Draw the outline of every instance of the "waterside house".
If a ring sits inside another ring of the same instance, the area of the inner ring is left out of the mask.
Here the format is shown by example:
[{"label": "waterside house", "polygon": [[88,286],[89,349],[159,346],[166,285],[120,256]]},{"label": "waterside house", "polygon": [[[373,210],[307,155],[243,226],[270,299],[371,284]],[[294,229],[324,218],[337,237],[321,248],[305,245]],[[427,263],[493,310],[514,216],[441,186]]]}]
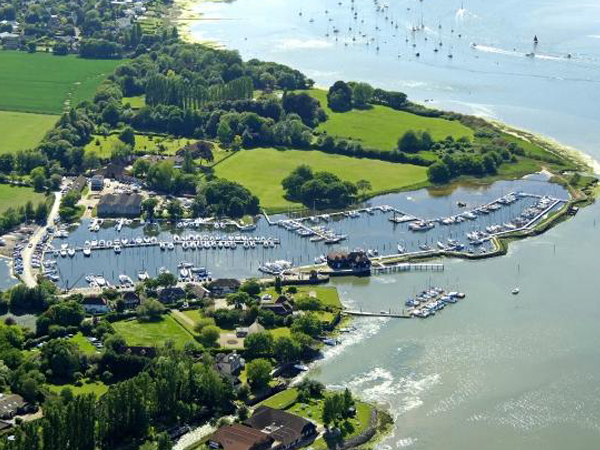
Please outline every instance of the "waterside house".
[{"label": "waterside house", "polygon": [[287,296],[281,295],[273,302],[262,302],[259,309],[263,310],[270,311],[277,315],[281,316],[285,316],[289,315],[293,313],[293,308],[289,302]]},{"label": "waterside house", "polygon": [[250,418],[243,422],[243,424],[254,429],[261,431],[273,439],[274,443],[272,448],[278,450],[290,450],[306,444],[313,440],[317,434],[317,429],[314,423],[304,418],[285,411],[264,406],[259,406]]},{"label": "waterside house", "polygon": [[241,285],[240,281],[236,279],[218,279],[212,281],[207,285],[207,289],[209,290],[212,297],[222,297],[234,293],[238,291]]},{"label": "waterside house", "polygon": [[366,253],[362,250],[350,251],[352,252],[344,251],[333,251],[328,253],[327,258],[327,263],[330,268],[341,274],[349,273],[362,275],[366,275],[370,274],[371,262]]},{"label": "waterside house", "polygon": [[138,194],[107,194],[102,197],[97,207],[97,213],[98,217],[138,217],[141,213],[141,205],[144,198]]},{"label": "waterside house", "polygon": [[99,314],[108,313],[110,309],[107,301],[100,297],[94,296],[84,298],[81,304],[84,309],[86,313],[93,314]]},{"label": "waterside house", "polygon": [[233,424],[233,425],[221,427],[208,439],[208,446],[213,449],[232,450],[265,450],[270,449],[274,442],[272,438],[266,434],[258,430],[239,424]]},{"label": "waterside house", "polygon": [[178,286],[174,286],[170,287],[165,287],[157,290],[159,301],[163,303],[172,303],[184,298],[185,298],[186,294],[185,290]]},{"label": "waterside house", "polygon": [[132,310],[136,308],[140,305],[140,300],[139,295],[134,291],[133,290],[129,291],[123,292],[122,299],[125,309]]},{"label": "waterside house", "polygon": [[230,380],[234,386],[241,383],[238,377],[245,364],[245,362],[238,353],[234,352],[230,353],[220,353],[215,356],[215,368],[221,376]]}]

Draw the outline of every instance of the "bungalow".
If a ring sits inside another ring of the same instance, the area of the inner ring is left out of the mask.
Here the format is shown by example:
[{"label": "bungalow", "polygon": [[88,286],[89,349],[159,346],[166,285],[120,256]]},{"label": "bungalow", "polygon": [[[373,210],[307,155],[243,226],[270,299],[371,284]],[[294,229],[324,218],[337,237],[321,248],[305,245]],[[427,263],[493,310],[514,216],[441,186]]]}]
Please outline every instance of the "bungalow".
[{"label": "bungalow", "polygon": [[98,217],[138,217],[141,213],[141,205],[144,198],[138,194],[107,194],[102,197],[97,207],[97,213]]},{"label": "bungalow", "polygon": [[84,298],[81,304],[86,312],[92,314],[100,314],[109,312],[110,309],[107,301],[100,297],[94,296]]},{"label": "bungalow", "polygon": [[349,271],[370,273],[371,262],[365,252],[361,250],[348,252],[346,251],[332,251],[327,256],[327,263],[332,269],[342,271]]},{"label": "bungalow", "polygon": [[304,418],[285,411],[264,406],[259,406],[251,417],[242,423],[256,430],[261,431],[273,439],[274,443],[273,450],[291,450],[312,441],[317,436],[317,428],[314,423]]},{"label": "bungalow", "polygon": [[253,334],[264,331],[266,329],[260,324],[259,324],[257,320],[248,327],[237,327],[236,330],[236,337],[240,338],[244,338],[252,334]]},{"label": "bungalow", "polygon": [[158,289],[157,294],[158,292],[158,298],[160,302],[165,303],[171,303],[185,298],[186,294],[185,290],[183,288],[176,286],[171,287],[166,287]]},{"label": "bungalow", "polygon": [[93,191],[102,191],[104,188],[104,177],[100,174],[95,174],[90,180],[90,190]]},{"label": "bungalow", "polygon": [[209,283],[207,287],[210,292],[212,297],[222,297],[227,295],[238,291],[241,285],[241,283],[236,279],[217,279]]},{"label": "bungalow", "polygon": [[192,296],[197,299],[202,299],[209,295],[211,293],[205,287],[198,283],[188,283],[185,287],[187,292]]},{"label": "bungalow", "polygon": [[0,394],[0,419],[10,419],[14,418],[14,416],[27,413],[29,410],[29,404],[20,395],[16,394]]},{"label": "bungalow", "polygon": [[272,447],[274,439],[263,432],[241,424],[235,424],[219,428],[208,440],[208,446],[213,449],[232,450],[266,450]]}]

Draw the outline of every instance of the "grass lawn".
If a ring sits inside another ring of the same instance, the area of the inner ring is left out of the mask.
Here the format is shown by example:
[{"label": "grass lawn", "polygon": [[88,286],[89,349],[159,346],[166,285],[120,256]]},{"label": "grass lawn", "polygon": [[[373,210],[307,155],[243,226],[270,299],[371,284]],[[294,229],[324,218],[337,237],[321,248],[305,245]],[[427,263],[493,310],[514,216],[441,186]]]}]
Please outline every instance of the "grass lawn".
[{"label": "grass lawn", "polygon": [[[175,153],[193,140],[178,138],[178,139],[165,136],[153,136],[136,134],[135,139],[135,151],[141,153],[159,153],[169,155],[174,155]],[[85,152],[90,153],[94,151],[99,158],[109,158],[114,147],[117,141],[119,141],[118,134],[111,134],[108,136],[94,136],[91,142],[85,146]]]},{"label": "grass lawn", "polygon": [[143,346],[158,347],[162,346],[168,341],[172,341],[177,348],[183,348],[186,343],[193,340],[191,334],[186,330],[170,316],[163,316],[163,320],[156,322],[140,322],[136,320],[131,320],[116,322],[112,324],[116,332],[124,338],[128,345],[135,346]]},{"label": "grass lawn", "polygon": [[44,136],[55,124],[59,116],[39,114],[34,114],[10,111],[0,111],[0,136],[2,136],[0,143],[0,154],[7,153],[13,153],[17,151],[34,148],[41,140]]},{"label": "grass lawn", "polygon": [[73,55],[57,57],[49,53],[37,53],[33,54],[16,51],[0,51],[0,93],[0,109],[5,110],[56,114],[60,114],[67,105],[75,105],[83,100],[92,98],[98,84],[119,65],[123,62],[119,60],[95,60],[79,58]]},{"label": "grass lawn", "polygon": [[363,179],[370,181],[372,186],[371,194],[399,190],[427,182],[427,168],[408,164],[400,164],[370,159],[362,159],[316,151],[286,150],[276,150],[271,147],[249,150],[243,150],[214,167],[217,176],[239,182],[260,198],[261,207],[271,211],[301,206],[285,199],[281,181],[300,164],[308,164],[315,171],[329,171],[337,175],[342,179],[354,182]]},{"label": "grass lawn", "polygon": [[80,332],[68,340],[78,345],[80,351],[86,354],[96,354],[98,351],[84,335]]},{"label": "grass lawn", "polygon": [[318,127],[318,131],[325,131],[331,135],[362,141],[365,147],[389,150],[396,148],[398,139],[407,131],[428,131],[432,136],[434,140],[440,140],[450,135],[457,139],[465,136],[473,138],[473,130],[463,125],[459,122],[436,118],[429,118],[402,111],[398,111],[387,107],[376,105],[367,110],[354,110],[343,113],[336,113],[327,108],[326,91],[314,89],[307,92],[320,101],[328,116],[328,120]]},{"label": "grass lawn", "polygon": [[295,403],[297,398],[297,389],[291,388],[280,392],[264,400],[257,405],[262,406],[266,406],[277,409],[285,409],[289,407]]},{"label": "grass lawn", "polygon": [[83,380],[83,385],[79,387],[72,384],[57,385],[49,384],[46,385],[49,390],[56,393],[60,393],[64,388],[70,388],[75,395],[94,393],[98,398],[108,391],[108,386],[101,382],[97,381],[92,382],[88,382],[88,380]]},{"label": "grass lawn", "polygon": [[141,96],[127,97],[123,97],[122,100],[123,105],[130,104],[131,108],[134,109],[139,109],[145,106],[146,105],[145,100],[145,95],[139,95]]},{"label": "grass lawn", "polygon": [[[294,294],[294,298],[296,298],[313,295],[320,299],[324,306],[329,306],[338,309],[342,309],[342,306],[337,289],[335,287],[325,286],[295,286],[297,290],[297,294]],[[278,295],[276,293],[274,288],[269,288],[262,292],[261,291],[261,296],[268,293],[275,299]],[[289,286],[284,286],[284,291],[285,293]]]},{"label": "grass lawn", "polygon": [[27,187],[16,186],[5,184],[0,184],[0,214],[4,213],[9,208],[17,208],[24,205],[31,200],[35,208],[40,203],[45,201],[45,194],[34,192],[33,188]]}]

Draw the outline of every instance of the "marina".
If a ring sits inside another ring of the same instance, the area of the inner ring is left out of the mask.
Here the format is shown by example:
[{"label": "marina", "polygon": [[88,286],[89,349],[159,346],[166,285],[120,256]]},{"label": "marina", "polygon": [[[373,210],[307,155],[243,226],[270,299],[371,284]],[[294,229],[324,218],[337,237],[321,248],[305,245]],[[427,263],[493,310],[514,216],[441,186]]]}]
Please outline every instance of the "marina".
[{"label": "marina", "polygon": [[[374,274],[426,270],[443,270],[443,265],[406,265],[406,259],[450,255],[485,255],[495,250],[493,239],[510,233],[531,231],[540,221],[563,208],[568,195],[562,188],[538,176],[518,181],[501,181],[484,188],[461,187],[454,193],[445,197],[429,196],[425,190],[381,196],[354,210],[299,216],[292,214],[265,215],[252,225],[210,219],[187,219],[172,223],[164,221],[148,222],[141,220],[90,220],[73,227],[58,227],[43,237],[32,259],[32,266],[40,270],[61,288],[82,287],[92,282],[81,275],[102,276],[108,285],[120,285],[119,276],[127,276],[135,282],[140,281],[139,271],[151,278],[168,269],[181,280],[200,280],[212,277],[254,277],[294,273],[294,269],[324,264],[326,254],[333,249],[363,249],[372,261]],[[182,273],[178,267],[183,261],[203,270],[203,275]],[[427,230],[415,230],[413,224],[426,223]],[[448,210],[447,216],[435,216],[432,211]],[[17,258],[16,270],[23,270]],[[399,256],[404,261],[393,262]]]}]

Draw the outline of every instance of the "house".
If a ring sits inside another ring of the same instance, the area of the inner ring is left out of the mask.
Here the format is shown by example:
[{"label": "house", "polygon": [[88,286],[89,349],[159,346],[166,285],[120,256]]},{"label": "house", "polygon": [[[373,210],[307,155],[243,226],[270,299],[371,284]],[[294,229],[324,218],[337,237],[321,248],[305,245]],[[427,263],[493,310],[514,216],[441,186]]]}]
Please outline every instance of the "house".
[{"label": "house", "polygon": [[93,191],[102,191],[104,187],[104,177],[100,174],[95,174],[90,180],[90,190]]},{"label": "house", "polygon": [[0,419],[11,419],[18,415],[27,413],[29,410],[29,404],[20,395],[14,394],[0,394]]},{"label": "house", "polygon": [[259,309],[271,311],[275,314],[281,316],[285,316],[289,315],[293,313],[293,308],[289,302],[287,296],[281,295],[273,302],[262,302]]},{"label": "house", "polygon": [[176,286],[171,287],[166,287],[158,289],[157,294],[158,292],[158,299],[163,303],[171,303],[179,300],[185,298],[186,294],[185,290],[183,288]]},{"label": "house", "polygon": [[0,32],[0,41],[2,44],[4,50],[17,50],[20,45],[20,35],[15,33],[7,32]]},{"label": "house", "polygon": [[361,250],[348,252],[346,251],[333,251],[327,254],[327,264],[334,270],[359,272],[360,273],[370,273],[371,262],[365,252]]},{"label": "house", "polygon": [[100,297],[94,296],[89,297],[85,297],[81,303],[86,313],[95,314],[100,314],[109,312],[110,309],[107,301]]},{"label": "house", "polygon": [[241,424],[235,424],[219,428],[208,440],[208,446],[213,449],[234,450],[265,450],[271,448],[274,442],[273,438],[262,432]]},{"label": "house", "polygon": [[212,281],[208,284],[207,288],[210,292],[212,297],[222,297],[227,295],[238,291],[241,285],[241,283],[236,279],[218,279]]},{"label": "house", "polygon": [[71,191],[75,191],[80,193],[83,191],[87,184],[87,179],[83,175],[79,175],[72,184],[69,189]]},{"label": "house", "polygon": [[107,194],[102,197],[97,207],[97,213],[98,217],[138,217],[141,213],[141,205],[144,198],[139,194]]},{"label": "house", "polygon": [[230,353],[218,353],[215,358],[215,368],[219,373],[223,377],[231,380],[234,385],[240,383],[238,376],[245,364],[245,362],[238,353],[234,352]]},{"label": "house", "polygon": [[273,439],[274,443],[273,449],[282,450],[290,450],[308,442],[316,437],[317,431],[316,425],[312,422],[304,418],[285,411],[264,406],[259,406],[251,417],[242,423],[256,430],[260,430]]},{"label": "house", "polygon": [[240,338],[244,338],[252,334],[253,334],[264,331],[265,329],[262,325],[258,323],[258,321],[253,322],[249,327],[240,327],[236,328],[236,337]]},{"label": "house", "polygon": [[136,308],[140,303],[140,299],[138,295],[135,291],[127,291],[123,293],[122,298],[125,308],[126,309],[132,310]]},{"label": "house", "polygon": [[187,292],[192,296],[197,299],[202,299],[210,294],[210,292],[205,287],[200,284],[196,283],[187,283],[186,288]]}]

